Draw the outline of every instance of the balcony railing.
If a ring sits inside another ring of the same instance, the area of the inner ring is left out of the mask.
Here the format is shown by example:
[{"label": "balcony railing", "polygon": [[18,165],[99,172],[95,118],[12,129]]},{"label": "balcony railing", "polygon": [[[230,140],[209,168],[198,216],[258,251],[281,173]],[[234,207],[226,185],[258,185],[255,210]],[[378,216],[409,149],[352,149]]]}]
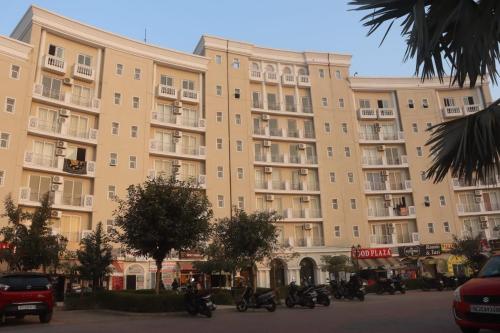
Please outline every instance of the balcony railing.
[{"label": "balcony railing", "polygon": [[67,159],[62,156],[51,156],[40,154],[34,153],[30,151],[26,151],[24,158],[24,165],[31,168],[40,168],[43,170],[47,170],[55,172],[62,172],[70,174],[85,175],[93,177],[95,174],[95,161],[83,161],[73,160]]},{"label": "balcony railing", "polygon": [[445,118],[458,117],[463,116],[463,112],[461,108],[458,106],[445,106],[443,110],[443,115]]},{"label": "balcony railing", "polygon": [[363,164],[368,165],[376,166],[383,165],[383,159],[382,157],[372,156],[363,156]]},{"label": "balcony railing", "polygon": [[154,139],[150,139],[150,151],[152,152],[163,153],[171,155],[177,154],[180,155],[187,155],[195,157],[204,157],[206,153],[206,146],[184,146],[180,144],[176,144],[172,142],[164,142]]},{"label": "balcony railing", "polygon": [[48,168],[58,168],[58,158],[54,156],[50,156],[31,152],[26,152],[25,155],[25,163],[27,163],[34,166],[38,166]]},{"label": "balcony railing", "polygon": [[365,189],[369,191],[383,191],[387,189],[386,183],[384,182],[372,182],[368,181],[366,182],[365,183]]},{"label": "balcony railing", "polygon": [[[52,201],[52,209],[63,209],[83,211],[92,211],[94,198],[93,195],[87,194],[83,194],[66,195],[60,190],[56,191],[52,191],[48,192],[49,194]],[[32,189],[29,187],[21,187],[19,194],[19,203],[27,205],[36,206],[40,205],[39,201],[47,192],[42,193],[37,189]]]},{"label": "balcony railing", "polygon": [[252,102],[252,108],[259,109],[263,109],[263,102],[261,100],[257,100],[253,99]]},{"label": "balcony railing", "polygon": [[199,103],[199,92],[194,90],[185,89],[181,89],[181,100],[187,102],[195,103]]},{"label": "balcony railing", "polygon": [[393,244],[393,239],[392,235],[381,235],[374,234],[370,235],[370,243],[380,245]]},{"label": "balcony railing", "polygon": [[379,206],[375,207],[368,207],[368,217],[375,218],[388,218],[392,217],[411,216],[415,216],[416,212],[415,206],[392,207],[384,207]]},{"label": "balcony railing", "polygon": [[276,111],[280,111],[281,109],[280,104],[276,102],[274,103],[268,103],[267,107],[269,110]]},{"label": "balcony railing", "polygon": [[297,78],[297,82],[300,87],[310,87],[311,85],[311,84],[310,80],[309,75],[298,75]]},{"label": "balcony railing", "polygon": [[277,84],[279,83],[278,76],[276,72],[265,72],[265,81],[266,83]]},{"label": "balcony railing", "polygon": [[59,58],[55,56],[46,54],[48,55],[44,55],[43,68],[46,70],[57,73],[58,74],[65,74],[66,72],[66,63],[64,59],[63,58]]},{"label": "balcony railing", "polygon": [[157,97],[161,98],[174,100],[177,99],[177,89],[171,86],[159,84],[157,88]]},{"label": "balcony railing", "polygon": [[250,70],[249,72],[249,76],[251,81],[259,81],[259,82],[263,81],[263,76],[261,71],[257,70]]},{"label": "balcony railing", "polygon": [[85,81],[90,82],[94,81],[94,76],[95,70],[94,72],[93,67],[82,64],[75,64],[73,67],[73,77]]},{"label": "balcony railing", "polygon": [[61,106],[69,108],[74,108],[82,111],[91,112],[99,112],[100,108],[100,99],[71,94],[72,93],[65,93],[60,89],[52,89],[41,84],[35,84],[33,91],[33,98],[37,98],[49,102],[54,103]]},{"label": "balcony railing", "polygon": [[361,119],[377,119],[377,114],[375,109],[371,108],[360,108],[358,111],[358,118]]},{"label": "balcony railing", "polygon": [[472,105],[465,105],[464,107],[465,113],[466,115],[475,113],[479,111],[480,110],[480,106],[476,104]]},{"label": "balcony railing", "polygon": [[371,217],[388,217],[390,216],[389,209],[390,208],[382,207],[369,207],[368,210],[368,216]]},{"label": "balcony railing", "polygon": [[379,119],[394,119],[396,116],[395,112],[393,108],[379,108],[378,110],[377,108],[378,118]]},{"label": "balcony railing", "polygon": [[294,86],[296,84],[296,80],[294,75],[290,74],[283,74],[282,77],[282,84],[288,86]]}]

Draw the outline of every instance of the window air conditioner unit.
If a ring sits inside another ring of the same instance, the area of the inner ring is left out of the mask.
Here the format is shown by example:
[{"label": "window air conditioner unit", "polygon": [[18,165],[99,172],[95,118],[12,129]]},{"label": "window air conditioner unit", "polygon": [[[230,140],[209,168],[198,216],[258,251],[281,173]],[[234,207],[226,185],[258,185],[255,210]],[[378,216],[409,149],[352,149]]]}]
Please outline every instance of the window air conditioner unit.
[{"label": "window air conditioner unit", "polygon": [[474,190],[474,195],[477,196],[481,196],[482,195],[482,191],[480,190]]},{"label": "window air conditioner unit", "polygon": [[265,167],[264,170],[265,173],[272,173],[273,172],[273,168],[271,167]]},{"label": "window air conditioner unit", "polygon": [[484,229],[488,229],[488,225],[487,222],[480,222],[480,228],[484,230]]},{"label": "window air conditioner unit", "polygon": [[381,176],[384,177],[388,177],[388,171],[386,170],[384,170],[380,172]]},{"label": "window air conditioner unit", "polygon": [[261,119],[264,121],[269,121],[270,119],[270,115],[264,114],[261,116]]},{"label": "window air conditioner unit", "polygon": [[173,134],[174,137],[179,138],[182,136],[182,132],[180,131],[174,131]]},{"label": "window air conditioner unit", "polygon": [[270,140],[266,140],[263,142],[263,146],[266,147],[271,147],[271,143],[272,144]]},{"label": "window air conditioner unit", "polygon": [[301,168],[300,171],[300,175],[308,175],[308,169],[304,168]]},{"label": "window air conditioner unit", "polygon": [[266,201],[273,201],[274,199],[274,195],[270,194],[266,194]]},{"label": "window air conditioner unit", "polygon": [[377,148],[378,151],[385,151],[386,148],[385,145],[379,145]]},{"label": "window air conditioner unit", "polygon": [[61,176],[53,176],[52,179],[52,183],[55,184],[62,184],[63,182],[63,177]]},{"label": "window air conditioner unit", "polygon": [[380,132],[381,127],[379,123],[375,123],[374,127],[375,131],[376,132]]},{"label": "window air conditioner unit", "polygon": [[182,105],[182,101],[174,101],[174,107],[177,108],[182,108],[183,104]]},{"label": "window air conditioner unit", "polygon": [[173,114],[176,115],[181,115],[182,113],[182,108],[180,107],[174,107],[173,110]]},{"label": "window air conditioner unit", "polygon": [[62,185],[60,184],[52,184],[50,189],[51,189],[52,192],[58,192],[62,190]]},{"label": "window air conditioner unit", "polygon": [[384,194],[384,199],[385,201],[389,201],[392,200],[392,195],[390,194]]},{"label": "window air conditioner unit", "polygon": [[302,150],[306,149],[306,144],[302,143],[301,143],[299,144],[298,145],[298,149]]},{"label": "window air conditioner unit", "polygon": [[51,218],[58,219],[62,218],[62,211],[58,210],[51,210],[51,215],[50,213]]},{"label": "window air conditioner unit", "polygon": [[480,218],[480,222],[488,222],[488,217],[486,216],[481,216]]},{"label": "window air conditioner unit", "polygon": [[59,139],[56,143],[56,148],[66,149],[68,145],[67,142],[60,140]]},{"label": "window air conditioner unit", "polygon": [[311,230],[312,228],[312,224],[310,223],[306,223],[303,225],[303,229],[306,230]]},{"label": "window air conditioner unit", "polygon": [[480,197],[475,197],[475,202],[477,203],[481,203],[481,199],[483,198]]},{"label": "window air conditioner unit", "polygon": [[300,200],[302,201],[300,202],[309,202],[310,200],[310,196],[301,196]]},{"label": "window air conditioner unit", "polygon": [[180,167],[181,165],[181,161],[179,160],[173,160],[172,165],[175,167]]},{"label": "window air conditioner unit", "polygon": [[65,150],[61,148],[56,148],[55,151],[55,155],[58,156],[65,156]]},{"label": "window air conditioner unit", "polygon": [[62,117],[69,117],[70,113],[70,111],[66,109],[62,108],[60,108],[59,111],[59,116]]},{"label": "window air conditioner unit", "polygon": [[63,84],[66,85],[73,85],[74,81],[72,78],[64,78],[63,80]]},{"label": "window air conditioner unit", "polygon": [[384,203],[384,207],[387,208],[391,207],[391,201],[385,201]]}]

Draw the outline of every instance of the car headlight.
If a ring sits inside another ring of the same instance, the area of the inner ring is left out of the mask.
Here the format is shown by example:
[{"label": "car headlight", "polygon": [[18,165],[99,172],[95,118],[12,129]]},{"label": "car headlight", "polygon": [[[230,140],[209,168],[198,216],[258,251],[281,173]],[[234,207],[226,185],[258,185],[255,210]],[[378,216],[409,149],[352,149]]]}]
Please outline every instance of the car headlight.
[{"label": "car headlight", "polygon": [[458,302],[462,302],[461,294],[460,289],[461,291],[461,287],[459,287],[455,289],[453,294],[454,300],[454,301]]}]

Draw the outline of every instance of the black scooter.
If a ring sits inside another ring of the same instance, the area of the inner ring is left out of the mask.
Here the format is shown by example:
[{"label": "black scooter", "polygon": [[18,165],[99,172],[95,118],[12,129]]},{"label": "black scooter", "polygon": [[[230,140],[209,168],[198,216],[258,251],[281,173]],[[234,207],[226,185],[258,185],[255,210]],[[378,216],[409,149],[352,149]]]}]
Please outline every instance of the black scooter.
[{"label": "black scooter", "polygon": [[350,281],[346,283],[343,279],[340,283],[334,280],[330,281],[330,286],[333,294],[336,299],[340,299],[344,298],[345,299],[352,300],[357,297],[359,301],[364,301],[365,297],[365,282],[358,283],[355,287],[354,282]]},{"label": "black scooter", "polygon": [[275,295],[272,291],[268,291],[258,294],[253,292],[253,289],[249,286],[247,286],[244,291],[241,299],[236,305],[237,310],[240,312],[245,312],[249,308],[266,308],[270,312],[274,312],[276,309]]},{"label": "black scooter", "polygon": [[396,288],[393,280],[389,278],[382,278],[377,280],[375,288],[376,288],[376,294],[380,295],[385,293],[386,292],[392,295],[396,293]]},{"label": "black scooter", "polygon": [[287,307],[291,308],[297,305],[303,306],[305,307],[314,308],[317,300],[317,294],[313,287],[311,286],[300,289],[295,283],[296,282],[292,281],[289,286],[288,290],[288,294],[285,301]]},{"label": "black scooter", "polygon": [[191,315],[195,315],[200,314],[204,315],[209,318],[212,317],[212,311],[216,310],[216,305],[212,302],[210,294],[202,296],[197,291],[196,292],[192,286],[188,286],[185,293],[184,298],[185,305],[187,312]]},{"label": "black scooter", "polygon": [[326,285],[319,285],[314,287],[314,291],[317,293],[316,304],[320,304],[327,307],[329,306],[331,302],[331,298],[330,293]]},{"label": "black scooter", "polygon": [[444,282],[442,278],[428,278],[424,277],[421,281],[422,285],[421,289],[423,290],[421,291],[428,291],[432,289],[435,289],[439,291],[443,291],[445,287]]}]

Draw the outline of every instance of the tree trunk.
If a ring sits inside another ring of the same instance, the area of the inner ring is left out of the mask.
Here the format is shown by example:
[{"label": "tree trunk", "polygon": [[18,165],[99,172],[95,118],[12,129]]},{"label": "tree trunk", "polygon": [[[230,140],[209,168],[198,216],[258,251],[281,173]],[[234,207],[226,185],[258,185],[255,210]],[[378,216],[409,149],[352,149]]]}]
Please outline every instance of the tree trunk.
[{"label": "tree trunk", "polygon": [[256,285],[254,275],[254,265],[252,264],[249,269],[249,279],[250,285],[251,285],[254,292],[255,292],[257,288]]},{"label": "tree trunk", "polygon": [[156,274],[155,289],[155,293],[158,294],[160,293],[160,291],[161,275],[162,265],[163,259],[160,260],[156,260],[156,267],[157,269]]}]

